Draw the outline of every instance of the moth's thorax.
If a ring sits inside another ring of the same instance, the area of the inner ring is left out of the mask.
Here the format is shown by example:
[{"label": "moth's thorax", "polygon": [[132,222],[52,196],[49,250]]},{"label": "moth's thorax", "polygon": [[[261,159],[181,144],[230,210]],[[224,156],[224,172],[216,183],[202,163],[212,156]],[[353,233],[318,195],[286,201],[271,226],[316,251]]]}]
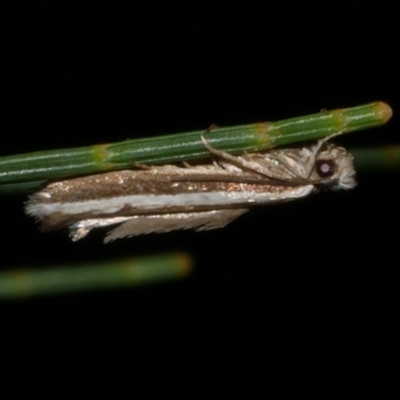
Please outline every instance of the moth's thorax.
[{"label": "moth's thorax", "polygon": [[237,159],[243,159],[247,166],[264,175],[276,180],[297,185],[308,184],[322,185],[333,190],[346,189],[350,189],[356,187],[355,172],[353,165],[353,157],[343,148],[330,143],[323,143],[322,147],[316,152],[316,148],[321,145],[318,143],[308,147],[296,147],[277,149],[261,153],[247,154]]}]

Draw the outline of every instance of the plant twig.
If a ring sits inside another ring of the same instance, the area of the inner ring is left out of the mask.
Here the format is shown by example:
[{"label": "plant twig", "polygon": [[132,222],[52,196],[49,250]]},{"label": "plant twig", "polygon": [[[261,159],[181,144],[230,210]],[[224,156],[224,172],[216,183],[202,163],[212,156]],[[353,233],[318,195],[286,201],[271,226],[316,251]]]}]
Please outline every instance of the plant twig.
[{"label": "plant twig", "polygon": [[69,266],[54,266],[50,268],[28,269],[17,269],[6,271],[0,271],[0,301],[24,298],[35,296],[52,295],[73,292],[79,292],[133,286],[184,278],[191,274],[193,267],[193,261],[187,253],[169,253],[159,255],[105,262],[100,263]]},{"label": "plant twig", "polygon": [[381,101],[355,107],[330,111],[322,111],[315,114],[278,121],[213,129],[209,131],[199,131],[126,141],[112,144],[104,144],[78,148],[44,151],[12,156],[0,157],[0,184],[34,181],[115,170],[131,168],[134,163],[160,164],[202,158],[211,156],[201,140],[201,134],[206,137],[212,147],[235,154],[245,151],[251,152],[265,150],[281,145],[321,138],[336,133],[352,132],[385,124],[391,118],[392,110],[388,105]]}]

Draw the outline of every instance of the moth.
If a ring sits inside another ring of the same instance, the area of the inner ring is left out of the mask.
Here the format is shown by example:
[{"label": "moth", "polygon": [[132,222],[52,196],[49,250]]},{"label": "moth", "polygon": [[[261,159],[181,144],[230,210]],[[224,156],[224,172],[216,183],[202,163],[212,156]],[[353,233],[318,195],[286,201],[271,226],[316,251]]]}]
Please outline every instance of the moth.
[{"label": "moth", "polygon": [[304,197],[323,188],[334,190],[354,188],[356,184],[352,157],[345,149],[330,143],[323,139],[307,146],[275,149],[260,153],[246,153],[238,157],[216,149],[202,137],[203,143],[216,161],[205,164],[192,166],[186,163],[182,166],[172,165],[149,166],[137,165],[137,169],[117,171],[73,178],[50,183],[38,192],[30,196],[25,205],[25,210],[28,215],[35,217],[42,231],[54,231],[68,226],[72,242],[84,238],[92,229],[116,225],[105,237],[104,242],[110,242],[116,239],[152,233],[158,233],[181,229],[209,230],[224,227],[254,206],[284,202]]}]

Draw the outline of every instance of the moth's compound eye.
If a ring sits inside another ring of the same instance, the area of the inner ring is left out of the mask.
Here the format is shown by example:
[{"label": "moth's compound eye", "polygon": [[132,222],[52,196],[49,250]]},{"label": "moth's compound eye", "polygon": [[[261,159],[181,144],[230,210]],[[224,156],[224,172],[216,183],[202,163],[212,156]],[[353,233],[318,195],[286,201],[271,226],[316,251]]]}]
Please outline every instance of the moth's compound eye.
[{"label": "moth's compound eye", "polygon": [[316,163],[316,171],[320,177],[328,177],[333,175],[335,171],[335,163],[331,160],[318,160]]}]

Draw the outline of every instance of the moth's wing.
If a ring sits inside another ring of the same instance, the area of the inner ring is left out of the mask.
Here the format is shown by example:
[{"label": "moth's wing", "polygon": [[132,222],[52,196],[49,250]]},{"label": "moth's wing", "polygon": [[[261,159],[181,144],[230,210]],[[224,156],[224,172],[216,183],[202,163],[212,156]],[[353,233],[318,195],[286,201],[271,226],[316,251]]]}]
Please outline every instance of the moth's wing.
[{"label": "moth's wing", "polygon": [[124,222],[116,228],[109,232],[104,240],[104,244],[120,238],[129,237],[152,233],[159,233],[182,229],[196,229],[197,231],[217,229],[225,226],[244,213],[249,209],[225,209],[223,210],[217,210],[201,212],[185,213],[165,214],[141,216],[135,216]]}]

